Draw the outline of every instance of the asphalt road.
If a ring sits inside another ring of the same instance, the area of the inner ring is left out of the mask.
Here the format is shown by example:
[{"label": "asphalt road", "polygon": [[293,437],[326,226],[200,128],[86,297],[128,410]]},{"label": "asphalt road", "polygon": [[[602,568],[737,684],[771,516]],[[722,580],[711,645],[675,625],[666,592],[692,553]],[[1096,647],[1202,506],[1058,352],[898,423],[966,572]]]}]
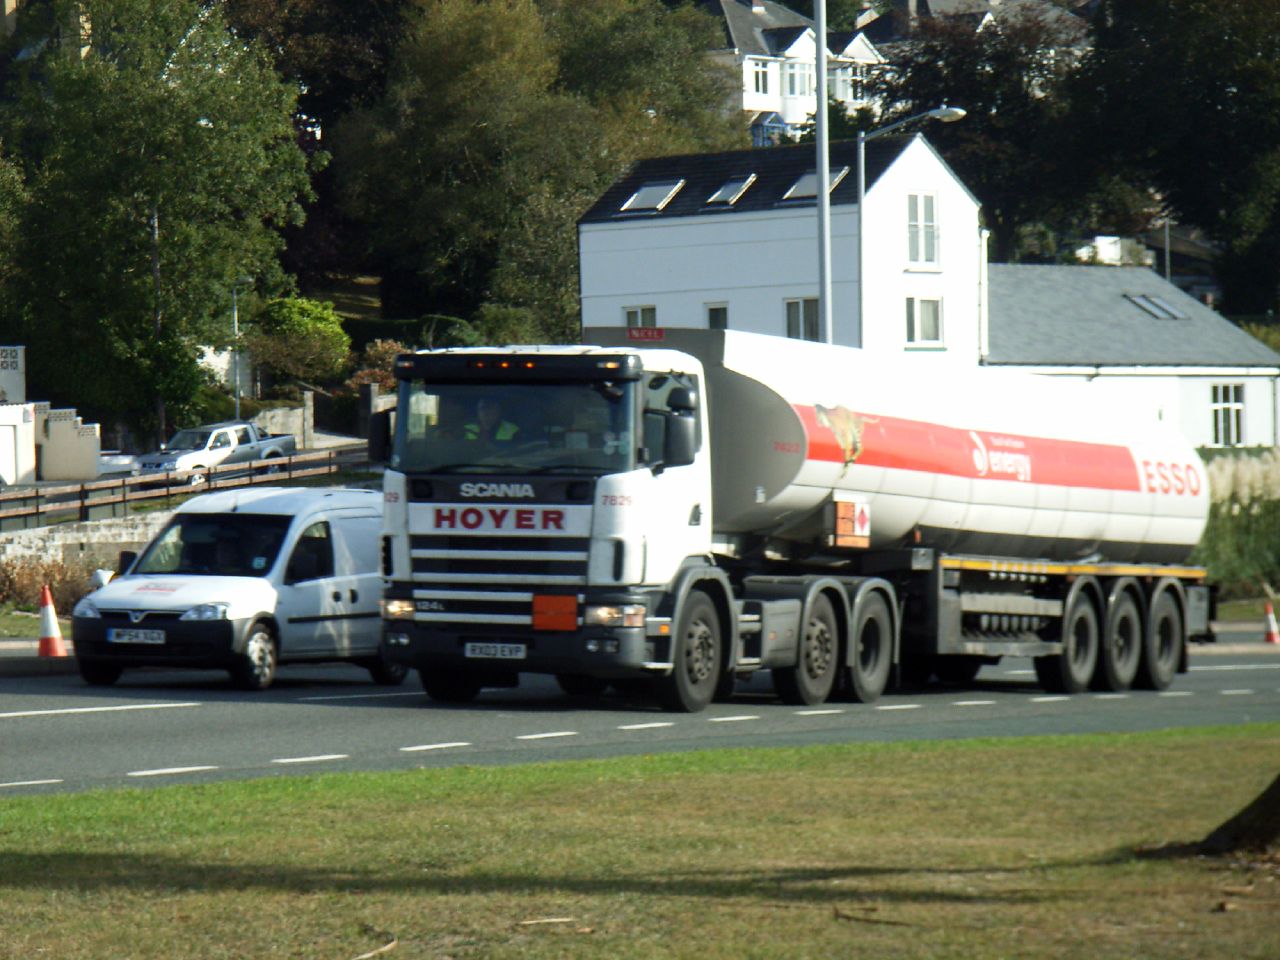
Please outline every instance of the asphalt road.
[{"label": "asphalt road", "polygon": [[284,667],[274,688],[262,693],[237,692],[220,672],[131,671],[113,688],[89,688],[75,675],[0,678],[0,796],[341,771],[409,769],[463,764],[494,765],[713,748],[1151,730],[1280,720],[1280,650],[1255,643],[1193,655],[1190,673],[1179,675],[1170,691],[1052,696],[1037,688],[1029,660],[1010,659],[984,670],[975,683],[963,689],[938,687],[895,693],[872,705],[833,702],[812,709],[783,705],[773,695],[766,675],[741,688],[733,700],[694,715],[666,714],[644,703],[607,698],[590,707],[564,696],[551,678],[527,677],[517,690],[487,692],[466,708],[428,702],[414,675],[400,688],[373,687],[363,670],[340,665]]}]

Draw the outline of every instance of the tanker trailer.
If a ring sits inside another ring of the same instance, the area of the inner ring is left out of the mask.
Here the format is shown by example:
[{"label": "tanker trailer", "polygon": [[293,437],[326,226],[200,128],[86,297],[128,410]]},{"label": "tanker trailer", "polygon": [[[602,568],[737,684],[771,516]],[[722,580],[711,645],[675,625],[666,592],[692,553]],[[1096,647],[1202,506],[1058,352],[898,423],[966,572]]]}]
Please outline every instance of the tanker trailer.
[{"label": "tanker trailer", "polygon": [[[1203,530],[1209,499],[1203,464],[1183,438],[1157,421],[1133,421],[1098,403],[1088,385],[989,370],[932,378],[924,390],[917,369],[847,348],[726,331],[640,330],[587,330],[596,347],[522,347],[422,352],[398,358],[399,410],[386,475],[384,643],[387,659],[416,667],[431,698],[467,701],[485,686],[514,685],[522,672],[553,673],[571,694],[599,694],[608,684],[651,691],[670,710],[698,710],[755,671],[766,670],[786,702],[816,705],[838,691],[858,701],[876,700],[892,677],[969,682],[983,665],[1005,656],[1033,656],[1039,681],[1050,690],[1165,688],[1184,664],[1187,639],[1206,633],[1211,599],[1202,570],[1184,563]],[[508,440],[474,446],[455,422],[487,398],[501,404]]]}]

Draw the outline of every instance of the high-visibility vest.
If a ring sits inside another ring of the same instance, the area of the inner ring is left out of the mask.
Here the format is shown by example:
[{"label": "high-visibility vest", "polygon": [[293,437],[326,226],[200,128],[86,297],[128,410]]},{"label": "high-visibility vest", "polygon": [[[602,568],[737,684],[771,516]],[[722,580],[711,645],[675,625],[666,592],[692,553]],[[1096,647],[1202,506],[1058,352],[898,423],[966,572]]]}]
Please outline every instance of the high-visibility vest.
[{"label": "high-visibility vest", "polygon": [[[499,441],[507,441],[514,438],[519,429],[513,422],[502,420],[490,432],[488,439]],[[467,423],[464,428],[464,438],[468,440],[477,440],[482,438],[482,431],[479,423]]]}]

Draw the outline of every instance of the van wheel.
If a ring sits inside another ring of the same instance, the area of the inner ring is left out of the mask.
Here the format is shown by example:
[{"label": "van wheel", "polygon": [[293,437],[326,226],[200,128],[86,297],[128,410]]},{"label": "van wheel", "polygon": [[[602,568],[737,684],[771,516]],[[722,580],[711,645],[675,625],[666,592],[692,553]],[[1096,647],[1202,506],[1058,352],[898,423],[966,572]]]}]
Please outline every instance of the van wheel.
[{"label": "van wheel", "polygon": [[444,703],[465,703],[473,701],[478,695],[481,689],[480,682],[464,671],[456,670],[418,670],[424,690],[433,701]]},{"label": "van wheel", "polygon": [[864,703],[876,701],[886,688],[892,664],[893,642],[892,620],[885,599],[880,594],[873,594],[861,605],[856,623],[850,638],[849,665],[846,669],[847,686],[853,701]]},{"label": "van wheel", "polygon": [[825,702],[832,690],[839,670],[840,637],[835,615],[830,599],[823,593],[814,599],[804,631],[798,656],[798,665],[793,668],[776,668],[772,671],[775,688],[779,696],[785,703],[797,705],[815,705]]},{"label": "van wheel", "polygon": [[275,639],[269,627],[264,623],[260,622],[253,625],[246,640],[244,650],[238,657],[231,670],[232,679],[237,686],[246,690],[264,690],[271,686],[275,678],[278,660],[278,654]]},{"label": "van wheel", "polygon": [[111,686],[121,677],[123,667],[108,662],[79,658],[76,663],[82,679],[91,686]]},{"label": "van wheel", "polygon": [[695,590],[687,596],[674,639],[672,673],[660,680],[659,697],[664,708],[672,712],[700,712],[709,704],[719,684],[722,667],[722,640],[718,615],[714,604],[704,592]]}]

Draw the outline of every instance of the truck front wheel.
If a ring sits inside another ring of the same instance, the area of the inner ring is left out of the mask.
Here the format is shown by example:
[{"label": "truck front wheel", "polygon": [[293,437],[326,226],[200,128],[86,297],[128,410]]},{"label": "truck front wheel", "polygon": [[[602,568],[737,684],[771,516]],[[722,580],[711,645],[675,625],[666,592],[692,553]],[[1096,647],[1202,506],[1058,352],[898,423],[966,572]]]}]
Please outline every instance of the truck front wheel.
[{"label": "truck front wheel", "polygon": [[840,637],[834,611],[827,595],[818,595],[811,606],[798,655],[798,665],[793,668],[775,668],[772,672],[776,692],[785,703],[799,705],[815,705],[825,702],[832,690],[839,668]]},{"label": "truck front wheel", "polygon": [[702,591],[692,591],[686,599],[673,642],[673,669],[670,675],[662,679],[659,694],[662,705],[670,712],[700,712],[710,703],[718,685],[722,668],[722,638],[718,614],[710,598]]}]

